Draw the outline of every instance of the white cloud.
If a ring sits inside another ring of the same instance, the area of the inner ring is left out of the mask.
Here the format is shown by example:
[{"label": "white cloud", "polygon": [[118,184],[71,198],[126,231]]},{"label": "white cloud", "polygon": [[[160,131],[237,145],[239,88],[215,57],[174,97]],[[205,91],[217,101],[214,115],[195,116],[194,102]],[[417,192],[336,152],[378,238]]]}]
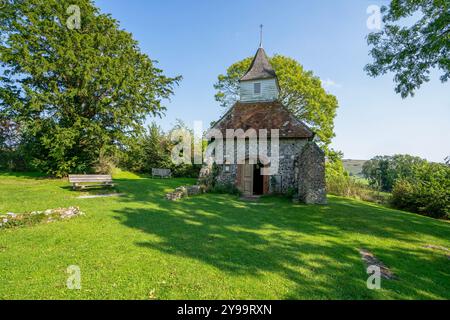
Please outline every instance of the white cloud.
[{"label": "white cloud", "polygon": [[335,82],[335,81],[328,78],[326,80],[322,79],[321,80],[322,84],[325,88],[329,88],[333,87],[337,88],[341,88],[343,86],[340,84]]}]

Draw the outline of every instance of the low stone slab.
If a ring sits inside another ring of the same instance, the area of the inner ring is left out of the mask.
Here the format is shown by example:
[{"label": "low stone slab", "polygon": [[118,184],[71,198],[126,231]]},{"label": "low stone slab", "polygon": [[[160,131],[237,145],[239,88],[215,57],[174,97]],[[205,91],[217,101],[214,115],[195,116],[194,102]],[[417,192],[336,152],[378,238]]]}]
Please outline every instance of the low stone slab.
[{"label": "low stone slab", "polygon": [[87,199],[104,198],[113,197],[117,197],[125,195],[126,194],[105,194],[103,195],[92,195],[80,196],[76,198],[79,199]]},{"label": "low stone slab", "polygon": [[172,201],[174,201],[182,199],[185,195],[184,193],[179,191],[174,191],[176,192],[173,192],[166,194],[166,199]]},{"label": "low stone slab", "polygon": [[40,223],[49,223],[62,220],[66,220],[81,216],[85,214],[77,207],[70,207],[68,208],[48,209],[44,211],[35,211],[27,213],[11,213],[11,212],[4,214],[5,215],[0,214],[0,229],[4,229],[11,228],[29,226],[34,225]]},{"label": "low stone slab", "polygon": [[359,251],[364,262],[366,263],[367,267],[372,266],[376,266],[380,268],[381,276],[381,277],[390,280],[398,279],[397,278],[393,273],[383,262],[378,259],[369,251],[365,249],[360,249],[360,251]]},{"label": "low stone slab", "polygon": [[181,199],[185,197],[201,194],[205,191],[204,190],[201,186],[197,185],[193,185],[195,186],[184,186],[176,188],[173,192],[166,194],[166,199],[172,201],[180,200]]},{"label": "low stone slab", "polygon": [[191,186],[187,187],[187,190],[188,196],[197,195],[203,193],[203,188],[198,185],[193,185],[195,186]]}]

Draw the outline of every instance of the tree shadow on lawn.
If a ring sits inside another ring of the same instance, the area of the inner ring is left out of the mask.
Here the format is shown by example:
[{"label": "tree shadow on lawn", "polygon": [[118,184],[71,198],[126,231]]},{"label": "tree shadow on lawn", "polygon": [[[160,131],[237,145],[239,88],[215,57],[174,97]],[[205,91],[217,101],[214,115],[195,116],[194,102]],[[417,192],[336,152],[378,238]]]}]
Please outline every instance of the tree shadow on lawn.
[{"label": "tree shadow on lawn", "polygon": [[376,249],[377,257],[388,265],[392,266],[391,269],[397,277],[397,281],[382,281],[383,288],[400,293],[402,298],[413,299],[444,299],[448,300],[450,297],[450,283],[449,258],[442,252],[434,252],[422,247],[408,248],[404,250],[392,247],[390,248]]},{"label": "tree shadow on lawn", "polygon": [[140,179],[113,179],[114,183],[114,187],[100,186],[89,186],[84,189],[73,189],[73,186],[68,181],[66,185],[60,187],[60,188],[67,191],[71,191],[75,194],[83,195],[86,194],[98,195],[115,193],[119,193],[123,194],[122,198],[130,202],[159,202],[164,199],[164,192],[166,192],[182,185],[187,185],[194,184],[196,180],[187,178],[163,179],[156,179],[144,177]]},{"label": "tree shadow on lawn", "polygon": [[[334,213],[329,216],[328,222],[335,224],[340,225],[342,230],[376,236],[401,241],[422,243],[420,238],[424,235],[427,235],[444,239],[449,239],[450,235],[450,225],[449,221],[440,220],[415,214],[384,207],[376,204],[338,197],[330,197],[332,205],[326,208]],[[351,212],[351,217],[347,214]]]},{"label": "tree shadow on lawn", "polygon": [[46,179],[59,180],[58,178],[53,178],[46,175],[42,173],[36,172],[20,172],[4,171],[0,171],[0,177],[11,178],[20,178],[34,180],[42,180]]},{"label": "tree shadow on lawn", "polygon": [[121,191],[118,186],[112,186],[114,187],[109,186],[93,185],[87,185],[84,189],[80,188],[74,189],[72,185],[63,185],[65,186],[60,186],[60,188],[66,191],[72,192],[73,195],[83,196],[84,195],[98,195],[117,194],[121,192]]},{"label": "tree shadow on lawn", "polygon": [[194,185],[197,180],[189,178],[173,178],[169,179],[147,178],[142,178],[140,179],[114,179],[114,181],[121,192],[125,193],[125,197],[122,197],[122,201],[131,202],[147,202],[158,203],[165,202],[165,193],[172,191],[176,188],[183,185]]},{"label": "tree shadow on lawn", "polygon": [[[262,278],[267,272],[273,272],[289,280],[292,286],[299,288],[302,297],[312,297],[329,298],[338,296],[333,291],[333,287],[339,284],[330,282],[331,276],[317,276],[312,284],[310,278],[312,274],[332,275],[338,279],[345,279],[353,284],[348,288],[365,284],[347,275],[355,272],[354,267],[357,263],[357,258],[349,247],[343,247],[337,250],[334,245],[325,241],[321,243],[300,242],[297,238],[302,234],[287,233],[272,224],[272,219],[268,220],[252,209],[241,212],[229,207],[227,211],[215,202],[211,202],[203,197],[189,204],[183,203],[183,207],[171,206],[167,209],[152,210],[131,208],[120,210],[118,219],[125,225],[159,237],[159,241],[138,242],[138,246],[154,249],[167,254],[196,259],[228,273],[232,276],[249,275]],[[338,295],[350,298],[354,297],[352,292],[342,292]],[[302,232],[313,232],[314,226],[310,225]],[[360,275],[364,275],[364,269],[355,270]],[[286,222],[290,218],[281,218]],[[369,292],[366,298],[371,296]]]},{"label": "tree shadow on lawn", "polygon": [[[358,250],[362,247],[368,247],[393,267],[401,258],[417,266],[428,264],[427,253],[420,250],[413,252],[394,247],[373,245],[366,239],[360,241],[357,235],[370,236],[380,239],[417,243],[418,249],[423,243],[415,237],[416,233],[427,234],[435,237],[441,235],[447,240],[450,234],[450,225],[413,215],[405,219],[405,213],[369,204],[333,197],[328,206],[314,206],[294,205],[285,198],[264,198],[255,203],[244,202],[227,195],[204,195],[190,198],[177,202],[172,202],[163,198],[166,190],[180,185],[180,181],[153,181],[149,186],[148,181],[133,180],[133,186],[127,186],[128,196],[120,200],[126,203],[148,202],[153,204],[152,208],[134,208],[130,206],[116,211],[118,220],[127,226],[159,237],[159,241],[140,242],[135,245],[172,255],[194,259],[215,267],[233,276],[248,275],[264,278],[268,272],[277,274],[287,280],[291,289],[284,297],[289,299],[302,298],[367,299],[383,297],[382,293],[366,289],[367,274]],[[397,292],[396,297],[431,297],[423,290],[432,280],[419,270],[418,274],[406,272],[402,274],[407,282],[387,286]],[[426,270],[442,274],[444,270]],[[401,268],[408,266],[401,262]]]},{"label": "tree shadow on lawn", "polygon": [[[295,206],[289,201],[282,197],[265,197],[255,203],[241,201],[231,196],[222,196],[211,194],[194,197],[177,202],[172,202],[165,199],[164,194],[182,185],[195,184],[195,179],[183,178],[179,179],[151,179],[151,183],[146,179],[134,180],[118,179],[120,191],[126,194],[121,198],[121,202],[146,202],[158,205],[161,210],[169,210],[175,208],[183,208],[191,205],[195,209],[211,210],[220,214],[223,220],[230,216],[221,210],[248,210],[253,208],[255,213],[263,209],[282,212],[289,211],[295,213],[293,219],[285,219],[282,214],[277,216],[276,223],[286,229],[292,228],[297,232],[299,221],[297,215],[300,211],[308,215],[306,223],[315,223],[325,232],[324,226],[330,227],[335,226],[332,235],[336,235],[336,231],[353,232],[403,241],[417,241],[417,235],[427,234],[448,239],[450,235],[450,222],[435,219],[384,207],[380,205],[338,197],[330,196],[330,204],[325,206],[305,206],[299,205]],[[215,200],[218,196],[221,200],[222,207],[218,209]],[[256,224],[255,228],[260,228]],[[282,206],[278,207],[281,202]]]}]

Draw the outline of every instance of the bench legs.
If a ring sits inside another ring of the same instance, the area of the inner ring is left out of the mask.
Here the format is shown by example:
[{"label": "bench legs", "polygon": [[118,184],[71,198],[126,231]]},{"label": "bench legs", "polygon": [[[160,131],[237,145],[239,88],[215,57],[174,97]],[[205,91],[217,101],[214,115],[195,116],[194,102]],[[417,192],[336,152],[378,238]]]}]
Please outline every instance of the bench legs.
[{"label": "bench legs", "polygon": [[111,188],[115,186],[114,183],[107,183],[97,184],[85,185],[81,185],[77,183],[74,183],[72,187],[74,191],[75,190],[83,190],[89,187],[111,187]]}]

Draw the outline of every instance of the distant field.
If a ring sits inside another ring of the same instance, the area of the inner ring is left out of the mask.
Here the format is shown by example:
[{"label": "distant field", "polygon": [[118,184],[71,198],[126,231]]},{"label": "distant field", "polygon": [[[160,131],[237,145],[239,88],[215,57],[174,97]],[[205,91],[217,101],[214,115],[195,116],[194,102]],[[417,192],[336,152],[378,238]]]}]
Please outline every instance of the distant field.
[{"label": "distant field", "polygon": [[350,174],[354,176],[363,177],[362,172],[362,168],[364,164],[367,160],[358,160],[348,159],[344,159],[343,162],[343,164],[345,168]]}]

